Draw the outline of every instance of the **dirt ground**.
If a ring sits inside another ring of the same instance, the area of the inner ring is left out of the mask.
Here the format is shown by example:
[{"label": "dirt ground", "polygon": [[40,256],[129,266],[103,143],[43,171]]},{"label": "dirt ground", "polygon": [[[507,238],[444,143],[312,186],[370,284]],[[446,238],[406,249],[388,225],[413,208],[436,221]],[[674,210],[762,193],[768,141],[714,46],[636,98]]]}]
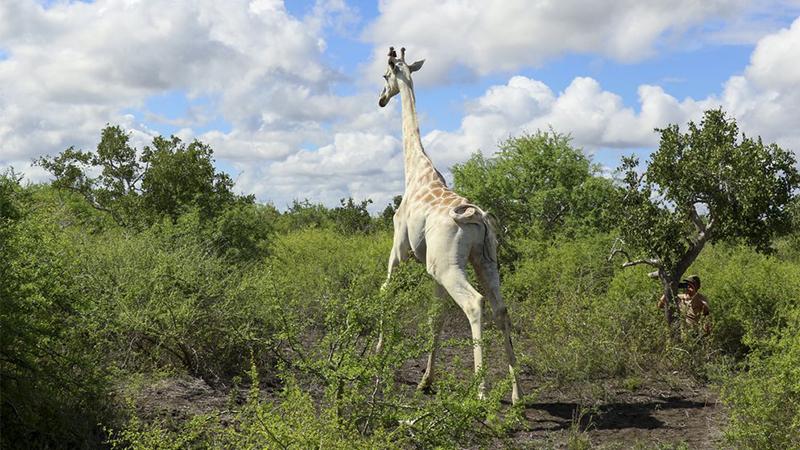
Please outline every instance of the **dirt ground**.
[{"label": "dirt ground", "polygon": [[[725,410],[713,388],[673,373],[629,380],[617,379],[582,383],[552,388],[545,382],[528,377],[523,373],[520,377],[520,385],[526,393],[536,390],[535,401],[526,405],[525,424],[508,439],[498,444],[498,448],[567,448],[571,440],[579,439],[583,444],[576,448],[672,448],[707,449],[718,448],[725,419]],[[438,355],[439,369],[469,373],[472,365],[472,353],[469,347],[470,338],[468,325],[462,315],[449,311],[446,315],[442,340],[445,344]],[[493,347],[485,352],[486,363],[489,368],[488,382],[505,376],[505,361],[502,350]],[[408,362],[399,373],[400,382],[415,386],[424,371],[426,360],[420,358]],[[458,367],[453,367],[456,360],[460,361]]]},{"label": "dirt ground", "polygon": [[[509,436],[494,444],[495,448],[574,448],[639,449],[660,448],[710,449],[719,447],[722,425],[725,420],[725,410],[712,388],[672,373],[646,379],[593,381],[553,387],[545,382],[534,380],[523,373],[519,381],[527,393],[537,391],[533,401],[526,405],[523,424]],[[248,395],[244,387],[234,392],[223,392],[209,387],[203,380],[187,377],[179,377],[160,381],[144,387],[137,400],[140,415],[146,418],[167,418],[179,421],[213,409],[224,411],[233,404],[241,404]],[[455,371],[466,376],[471,372],[472,360],[468,329],[459,316],[450,316],[442,338],[444,345],[437,359],[439,370]],[[397,374],[397,381],[413,389],[424,371],[425,357],[407,362]],[[490,369],[489,380],[502,377],[503,361],[495,361],[503,352],[495,348],[486,354]],[[266,386],[261,393],[271,397],[270,391],[278,386]]]},{"label": "dirt ground", "polygon": [[564,392],[550,392],[541,394],[538,402],[527,405],[525,413],[527,424],[526,429],[516,432],[512,441],[522,448],[538,443],[551,445],[556,448],[565,447],[569,440],[577,437],[595,447],[630,448],[638,446],[645,448],[658,447],[665,444],[682,445],[692,449],[709,449],[718,447],[721,423],[724,419],[724,410],[713,393],[704,386],[673,387],[663,383],[644,385],[633,391],[623,389],[611,390],[603,400],[588,399]]},{"label": "dirt ground", "polygon": [[[674,383],[648,382],[633,390],[614,387],[611,381],[602,387],[578,385],[558,390],[541,391],[536,402],[526,405],[524,424],[508,438],[496,443],[496,448],[565,448],[576,439],[584,444],[578,448],[658,448],[680,446],[691,449],[709,449],[718,447],[721,425],[724,420],[724,410],[717,397],[708,387],[687,384],[677,388]],[[212,409],[223,410],[230,405],[230,394],[213,389],[200,379],[182,377],[160,381],[144,389],[139,400],[140,413],[145,417],[170,418],[179,421]],[[592,398],[599,391],[603,392],[602,399]],[[241,398],[246,392],[233,394]],[[529,385],[530,380],[523,380],[523,385]]]}]

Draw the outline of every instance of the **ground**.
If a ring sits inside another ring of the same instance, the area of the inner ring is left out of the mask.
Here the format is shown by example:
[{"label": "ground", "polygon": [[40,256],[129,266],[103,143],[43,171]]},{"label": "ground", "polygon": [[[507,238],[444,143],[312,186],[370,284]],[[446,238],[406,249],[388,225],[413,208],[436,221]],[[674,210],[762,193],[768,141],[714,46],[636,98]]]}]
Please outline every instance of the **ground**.
[{"label": "ground", "polygon": [[[618,449],[641,448],[674,448],[709,449],[718,447],[725,418],[725,410],[713,388],[676,373],[660,374],[632,379],[614,379],[555,385],[544,380],[536,380],[523,373],[519,382],[527,393],[535,391],[534,400],[526,405],[523,424],[509,436],[495,443],[495,448],[603,448]],[[171,418],[179,421],[199,413],[230,408],[232,404],[241,404],[247,396],[247,388],[239,388],[235,391],[214,389],[202,380],[185,376],[165,379],[144,387],[137,400],[140,415],[146,418]],[[468,328],[459,314],[447,314],[442,340],[444,345],[439,355],[439,368],[468,375],[472,364]],[[424,371],[425,357],[407,362],[397,374],[398,381],[413,389]],[[504,361],[493,360],[502,356],[502,350],[486,351],[491,370],[489,382],[504,375],[500,370]],[[276,386],[266,386],[263,392],[267,397]]]},{"label": "ground", "polygon": [[[517,448],[565,448],[577,440],[585,444],[579,448],[651,448],[681,446],[692,449],[709,449],[718,447],[721,423],[724,419],[724,409],[711,389],[705,386],[687,383],[683,386],[676,386],[672,383],[650,381],[632,390],[615,386],[611,381],[601,388],[604,399],[590,398],[591,393],[598,392],[597,386],[579,385],[540,393],[537,401],[526,406],[524,424],[508,438],[496,444],[498,448],[510,446]],[[202,380],[188,377],[179,377],[160,381],[143,389],[139,399],[140,414],[146,417],[158,417],[182,420],[198,413],[207,412],[213,409],[223,410],[230,405],[231,393],[213,389]],[[232,394],[241,398],[247,393],[243,391]]]}]

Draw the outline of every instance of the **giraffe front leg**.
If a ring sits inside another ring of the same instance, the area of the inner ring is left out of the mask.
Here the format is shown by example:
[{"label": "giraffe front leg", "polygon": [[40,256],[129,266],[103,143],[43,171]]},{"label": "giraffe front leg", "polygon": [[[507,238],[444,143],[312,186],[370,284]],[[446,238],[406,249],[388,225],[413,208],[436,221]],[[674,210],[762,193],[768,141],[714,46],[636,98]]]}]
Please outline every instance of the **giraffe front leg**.
[{"label": "giraffe front leg", "polygon": [[431,349],[428,356],[425,371],[418,385],[417,389],[425,392],[429,392],[434,378],[434,366],[436,354],[438,348],[439,338],[443,322],[443,307],[449,299],[446,290],[439,283],[435,283],[435,295],[441,301],[429,315],[429,325],[432,339],[431,344]]},{"label": "giraffe front leg", "polygon": [[459,267],[452,267],[434,276],[443,286],[466,315],[470,325],[472,337],[475,374],[480,377],[478,389],[478,398],[485,399],[485,376],[483,369],[482,311],[482,297],[470,284],[463,269]]},{"label": "giraffe front leg", "polygon": [[[388,264],[387,277],[380,289],[382,295],[384,295],[394,269],[398,266],[401,261],[399,254],[399,249],[397,245],[393,245]],[[375,349],[375,353],[380,353],[383,346],[383,317],[381,316],[378,326],[379,334]]]}]

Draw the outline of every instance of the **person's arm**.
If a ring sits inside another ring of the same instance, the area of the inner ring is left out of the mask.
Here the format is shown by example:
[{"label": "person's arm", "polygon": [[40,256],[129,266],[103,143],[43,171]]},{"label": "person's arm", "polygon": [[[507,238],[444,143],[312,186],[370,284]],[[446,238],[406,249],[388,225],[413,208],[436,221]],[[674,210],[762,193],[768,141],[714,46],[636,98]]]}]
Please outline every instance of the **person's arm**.
[{"label": "person's arm", "polygon": [[657,304],[657,308],[661,309],[664,308],[666,302],[666,298],[665,295],[662,294]]}]

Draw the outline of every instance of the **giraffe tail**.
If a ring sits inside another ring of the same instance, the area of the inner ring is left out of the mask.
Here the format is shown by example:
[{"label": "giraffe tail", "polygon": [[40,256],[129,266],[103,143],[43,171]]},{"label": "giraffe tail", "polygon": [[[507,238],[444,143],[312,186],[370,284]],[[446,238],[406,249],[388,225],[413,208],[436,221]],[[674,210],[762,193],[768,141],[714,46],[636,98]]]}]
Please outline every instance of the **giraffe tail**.
[{"label": "giraffe tail", "polygon": [[463,204],[452,209],[449,214],[452,219],[458,223],[463,224],[470,223],[481,224],[484,228],[484,236],[483,255],[484,259],[492,262],[496,261],[497,248],[496,225],[496,221],[493,215],[486,211],[484,211],[475,205],[469,204]]},{"label": "giraffe tail", "polygon": [[450,217],[459,224],[474,223],[482,223],[483,219],[484,213],[478,206],[470,204],[462,204],[451,209],[449,212]]},{"label": "giraffe tail", "polygon": [[483,212],[483,221],[485,233],[484,236],[484,245],[483,250],[484,258],[492,262],[496,262],[497,248],[498,241],[496,231],[497,222],[495,216],[488,212]]}]

